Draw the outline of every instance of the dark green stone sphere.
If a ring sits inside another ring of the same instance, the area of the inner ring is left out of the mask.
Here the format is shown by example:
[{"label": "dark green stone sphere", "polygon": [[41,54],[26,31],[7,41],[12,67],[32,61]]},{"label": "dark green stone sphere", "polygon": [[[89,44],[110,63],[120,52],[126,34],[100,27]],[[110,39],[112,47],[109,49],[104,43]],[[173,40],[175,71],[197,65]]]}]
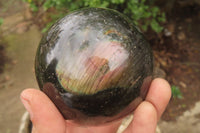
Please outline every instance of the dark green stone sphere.
[{"label": "dark green stone sphere", "polygon": [[144,37],[130,20],[119,12],[113,10],[100,8],[86,8],[73,12],[56,22],[43,37],[38,48],[35,63],[35,68],[36,76],[40,89],[46,93],[59,110],[65,119],[71,120],[84,125],[94,125],[106,123],[123,117],[133,111],[145,98],[152,79],[153,64],[152,53],[149,44]]}]

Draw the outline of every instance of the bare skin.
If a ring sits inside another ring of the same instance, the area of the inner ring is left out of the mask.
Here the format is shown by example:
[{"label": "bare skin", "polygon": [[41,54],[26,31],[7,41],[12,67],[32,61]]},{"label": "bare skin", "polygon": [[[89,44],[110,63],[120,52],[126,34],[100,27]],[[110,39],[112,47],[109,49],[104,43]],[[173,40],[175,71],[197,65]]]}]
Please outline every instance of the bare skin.
[{"label": "bare skin", "polygon": [[[116,121],[112,123],[103,126],[91,127],[86,127],[78,126],[69,121],[66,121],[59,112],[55,106],[47,96],[42,92],[38,90],[34,89],[25,89],[21,94],[21,98],[22,102],[27,110],[30,114],[33,124],[33,128],[32,133],[116,133],[118,128],[122,121]],[[164,111],[170,99],[171,95],[171,91],[170,86],[166,80],[158,78],[153,80],[146,98],[137,108],[134,112],[134,118],[130,124],[124,132],[125,133],[155,133],[157,123]]]}]

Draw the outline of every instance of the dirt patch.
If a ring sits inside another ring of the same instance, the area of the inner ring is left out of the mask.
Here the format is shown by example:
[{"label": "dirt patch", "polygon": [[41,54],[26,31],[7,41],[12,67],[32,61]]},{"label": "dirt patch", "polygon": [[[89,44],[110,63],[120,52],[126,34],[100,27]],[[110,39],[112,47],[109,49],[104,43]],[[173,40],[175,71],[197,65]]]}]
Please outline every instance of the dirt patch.
[{"label": "dirt patch", "polygon": [[0,36],[0,73],[2,73],[4,68],[4,65],[6,61],[5,50],[5,41],[3,41],[3,39],[1,35]]},{"label": "dirt patch", "polygon": [[158,37],[153,37],[149,39],[151,43],[154,50],[155,59],[158,63],[156,64],[160,67],[165,71],[167,75],[167,79],[171,85],[174,85],[178,87],[182,93],[183,98],[181,99],[176,98],[172,98],[162,118],[164,120],[168,121],[172,120],[176,120],[177,116],[180,116],[184,111],[189,109],[194,106],[195,103],[200,100],[200,81],[199,83],[200,75],[200,6],[196,5],[185,5],[187,6],[174,5],[177,6],[173,10],[170,16],[168,16],[168,21],[165,26],[165,32]]},{"label": "dirt patch", "polygon": [[[21,10],[25,9],[26,5],[22,3],[24,2],[23,1],[13,0],[8,0],[10,1],[5,0],[1,0],[0,3],[0,18],[1,18],[5,19],[4,18],[16,13],[16,12],[23,11]],[[4,68],[5,63],[8,62],[8,59],[5,52],[6,43],[4,39],[3,38],[2,34],[3,34],[1,30],[0,32],[0,73],[2,73]],[[2,26],[0,27],[1,29],[2,27]],[[5,21],[4,22],[5,24]]]},{"label": "dirt patch", "polygon": [[11,15],[17,13],[15,12],[19,12],[23,10],[24,10],[25,6],[26,6],[22,0],[8,0],[10,1],[6,0],[1,0],[0,3],[0,16],[4,18],[5,17],[7,17]]}]

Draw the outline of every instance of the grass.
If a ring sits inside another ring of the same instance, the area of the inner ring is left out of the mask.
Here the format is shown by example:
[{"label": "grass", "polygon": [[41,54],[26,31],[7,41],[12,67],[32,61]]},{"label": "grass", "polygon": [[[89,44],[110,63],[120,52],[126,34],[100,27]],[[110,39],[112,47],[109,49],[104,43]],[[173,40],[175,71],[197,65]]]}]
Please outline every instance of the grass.
[{"label": "grass", "polygon": [[178,87],[174,85],[172,85],[171,88],[173,98],[177,98],[182,99],[183,97],[183,96],[179,88],[180,87]]}]

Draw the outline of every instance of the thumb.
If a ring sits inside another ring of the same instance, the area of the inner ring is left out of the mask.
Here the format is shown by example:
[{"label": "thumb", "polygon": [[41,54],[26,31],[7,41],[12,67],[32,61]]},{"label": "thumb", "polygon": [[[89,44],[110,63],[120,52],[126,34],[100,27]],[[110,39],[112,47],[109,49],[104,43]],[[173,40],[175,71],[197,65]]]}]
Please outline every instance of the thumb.
[{"label": "thumb", "polygon": [[38,90],[34,89],[25,89],[21,94],[21,100],[28,112],[29,112],[31,120],[33,124],[33,133],[63,133],[66,131],[65,127],[65,121],[62,116],[59,112],[55,106],[47,96],[42,92]]}]

